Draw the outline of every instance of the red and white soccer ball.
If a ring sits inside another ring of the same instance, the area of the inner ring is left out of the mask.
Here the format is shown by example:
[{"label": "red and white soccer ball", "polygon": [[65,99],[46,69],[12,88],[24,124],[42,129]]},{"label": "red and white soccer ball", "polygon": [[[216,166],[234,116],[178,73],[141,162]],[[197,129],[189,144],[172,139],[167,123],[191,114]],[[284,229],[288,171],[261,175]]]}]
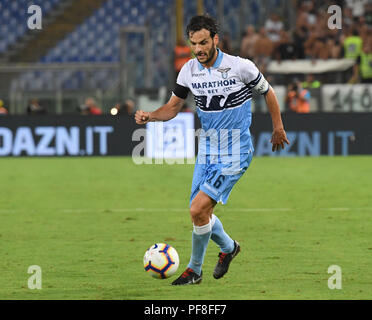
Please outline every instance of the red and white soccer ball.
[{"label": "red and white soccer ball", "polygon": [[161,243],[157,243],[152,246],[145,252],[144,259],[144,267],[146,272],[150,275],[155,278],[162,279],[168,278],[175,274],[178,268],[179,264],[179,257],[177,252],[174,247],[167,244]]}]

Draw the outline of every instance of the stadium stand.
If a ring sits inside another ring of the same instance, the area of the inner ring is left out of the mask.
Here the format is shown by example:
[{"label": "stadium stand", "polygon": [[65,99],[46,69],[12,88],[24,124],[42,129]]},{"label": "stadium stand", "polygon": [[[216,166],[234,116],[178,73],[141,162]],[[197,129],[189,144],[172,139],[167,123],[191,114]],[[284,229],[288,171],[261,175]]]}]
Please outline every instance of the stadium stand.
[{"label": "stadium stand", "polygon": [[[142,26],[146,25],[150,27],[150,37],[152,52],[153,76],[152,83],[158,86],[166,86],[169,81],[169,53],[172,52],[171,30],[172,0],[159,0],[155,2],[150,0],[131,0],[127,1],[115,0],[106,0],[103,4],[81,23],[75,26],[74,30],[69,33],[44,55],[40,58],[39,62],[46,63],[85,62],[120,62],[120,40],[119,35],[121,27],[132,26]],[[59,79],[52,81],[53,76],[51,72],[28,72],[20,77],[17,85],[26,90],[54,89],[57,82],[61,89],[77,89],[82,86],[84,76],[80,73],[67,70],[59,74]],[[144,86],[143,68],[144,54],[139,48],[143,47],[143,39],[138,35],[132,35],[128,37],[127,48],[127,63],[134,67],[133,74],[134,82],[139,88]],[[235,45],[240,41],[241,29],[239,20],[240,0],[223,1],[224,24],[221,29],[229,32]],[[89,83],[93,86],[98,86],[104,90],[108,88],[116,82],[112,80],[112,72],[103,70],[93,75]],[[197,11],[195,1],[184,1],[184,25]],[[252,0],[249,5],[250,19],[253,23],[258,23],[260,10],[258,1]],[[218,13],[215,0],[206,0],[204,4],[206,12],[217,18]],[[50,0],[49,8],[53,8],[52,3],[58,0]],[[276,6],[281,0],[273,0]]]},{"label": "stadium stand", "polygon": [[[9,47],[17,42],[20,38],[26,34],[28,30],[27,27],[27,9],[30,2],[29,0],[18,0],[16,1],[0,0],[0,19],[1,23],[0,34],[0,53],[2,53],[9,49]],[[33,4],[42,6],[44,14],[48,14],[61,0],[36,0],[31,2]]]},{"label": "stadium stand", "polygon": [[[25,50],[8,62],[38,62],[43,64],[56,63],[90,63],[94,66],[99,63],[120,63],[122,50],[126,52],[125,62],[129,77],[137,89],[147,87],[144,80],[145,72],[151,79],[151,88],[168,86],[172,80],[172,56],[174,41],[174,0],[82,0],[78,1],[64,0],[41,0],[32,2],[41,5],[44,13],[52,13],[63,4],[70,4],[56,22],[59,26],[67,24],[67,18],[76,9],[75,18],[68,21],[70,25],[57,37],[52,31],[41,43],[48,43],[49,47],[38,50]],[[348,33],[357,32],[365,43],[370,36],[372,11],[370,6],[366,7],[364,14],[360,15],[360,10],[353,11],[352,0],[338,1],[343,9],[343,30],[330,30],[326,27],[327,17],[327,6],[333,1],[297,1],[289,8],[288,1],[280,0],[234,0],[228,1],[204,0],[204,12],[220,19],[222,35],[228,35],[232,54],[239,54],[252,59],[264,73],[281,67],[282,60],[288,59],[308,61],[317,59],[324,62],[330,59],[342,59],[345,55]],[[105,91],[118,87],[121,71],[110,69],[101,69],[88,72],[66,68],[57,72],[50,70],[26,71],[10,80],[15,91],[19,89],[24,91],[91,90],[99,89]],[[0,18],[6,22],[0,29],[0,54],[4,53],[27,34],[26,28],[27,0],[11,1],[0,0]],[[259,39],[257,47],[263,52],[264,33],[268,33],[265,27],[273,12],[278,13],[283,25],[270,53],[254,54],[255,48],[250,40],[248,45],[253,49],[245,53],[241,48],[248,25],[253,27],[255,37]],[[148,27],[150,38],[150,52],[151,72],[146,72],[144,64],[145,59],[144,38],[142,34],[128,34],[124,49],[121,46],[120,31],[122,27]],[[197,12],[197,1],[183,1],[184,26]],[[346,72],[342,71],[345,76],[320,79],[322,83],[349,81]],[[278,74],[269,78],[273,84],[285,84],[289,78]],[[87,3],[96,5],[82,15],[82,8]],[[358,82],[356,71],[352,83]],[[41,48],[38,42],[34,42],[33,47]],[[46,34],[50,28],[46,26]]]},{"label": "stadium stand", "polygon": [[[120,58],[120,43],[119,32],[122,27],[151,25],[150,33],[153,61],[155,71],[153,82],[162,85],[167,84],[168,68],[169,61],[168,54],[171,49],[170,34],[169,36],[171,11],[172,6],[170,0],[160,0],[156,2],[146,0],[134,1],[108,0],[88,18],[78,25],[58,43],[55,47],[50,49],[39,61],[43,63],[86,62],[118,62]],[[127,57],[129,62],[136,66],[135,82],[139,87],[143,86],[143,71],[141,67],[145,54],[139,48],[143,47],[143,39],[139,36],[131,35],[128,39]],[[22,77],[23,88],[37,90],[50,80],[50,74],[44,72],[40,74],[44,79],[34,82],[28,80],[35,79],[38,75],[34,72],[30,72]],[[79,88],[79,77],[72,77],[71,71],[66,71],[58,82],[62,84],[62,89]],[[109,78],[113,76],[109,71],[101,71],[94,74],[92,80],[92,85],[102,84],[104,89],[108,87],[111,82]],[[46,88],[51,87],[50,81]],[[150,1],[153,5],[149,6]]]}]

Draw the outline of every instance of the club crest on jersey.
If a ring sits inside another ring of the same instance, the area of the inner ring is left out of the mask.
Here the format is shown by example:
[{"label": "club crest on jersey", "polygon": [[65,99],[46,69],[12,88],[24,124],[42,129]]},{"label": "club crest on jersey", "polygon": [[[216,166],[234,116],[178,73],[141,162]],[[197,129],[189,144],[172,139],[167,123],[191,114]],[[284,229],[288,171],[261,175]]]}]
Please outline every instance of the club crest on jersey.
[{"label": "club crest on jersey", "polygon": [[218,68],[217,70],[219,73],[220,71],[223,79],[227,79],[228,75],[228,71],[232,70],[230,69],[232,68]]}]

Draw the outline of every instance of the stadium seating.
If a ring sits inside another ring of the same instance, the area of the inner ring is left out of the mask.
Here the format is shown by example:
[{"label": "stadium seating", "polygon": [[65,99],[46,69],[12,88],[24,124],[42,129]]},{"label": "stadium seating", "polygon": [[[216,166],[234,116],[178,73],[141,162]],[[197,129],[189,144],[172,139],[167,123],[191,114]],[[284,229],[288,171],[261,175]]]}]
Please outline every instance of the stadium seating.
[{"label": "stadium seating", "polygon": [[[170,1],[166,0],[156,1],[156,6],[155,10],[146,10],[146,0],[134,1],[129,1],[109,0],[89,18],[67,37],[63,40],[42,59],[42,62],[75,62],[79,61],[88,62],[106,62],[119,61],[119,49],[120,45],[119,34],[120,27],[131,25],[143,26],[146,21],[151,21],[157,34],[165,33],[169,28],[169,10],[163,10],[169,5]],[[132,46],[129,50],[139,50],[135,47],[138,43],[134,42],[128,44]],[[160,32],[157,30],[160,26]]]},{"label": "stadium seating", "polygon": [[35,0],[31,2],[27,0],[20,0],[14,1],[4,0],[0,0],[0,19],[1,23],[0,32],[0,53],[5,52],[9,47],[11,45],[17,42],[21,36],[23,36],[27,31],[27,19],[29,15],[27,11],[30,4],[40,5],[42,9],[43,14],[47,14],[60,0]]},{"label": "stadium seating", "polygon": [[[171,0],[159,0],[155,2],[148,0],[131,0],[127,1],[115,0],[108,0],[105,4],[86,20],[41,59],[41,62],[116,62],[120,61],[120,43],[119,34],[120,28],[131,25],[142,26],[148,23],[150,27],[152,43],[151,44],[154,61],[154,67],[159,71],[155,72],[153,82],[159,84],[167,84],[168,57],[165,53],[169,53],[172,49],[168,40],[170,36]],[[136,65],[136,79],[135,83],[139,86],[143,86],[143,70],[141,70],[142,61],[144,61],[143,44],[143,37],[133,35],[128,38],[128,45],[127,52],[128,62]],[[103,77],[104,72],[102,71],[93,78],[93,85],[95,82],[106,83],[98,79]]]},{"label": "stadium seating", "polygon": [[[120,45],[119,32],[120,28],[131,25],[140,26],[148,25],[150,30],[152,61],[152,83],[158,86],[167,85],[169,80],[169,56],[173,51],[171,39],[172,7],[174,2],[170,0],[108,0],[91,16],[82,23],[71,33],[61,41],[40,60],[45,63],[58,62],[118,62],[120,58]],[[143,44],[143,38],[138,35],[128,37],[127,50],[127,62],[133,69],[133,81],[139,88],[144,85],[144,74],[143,63],[144,59]],[[240,29],[238,16],[241,0],[224,1],[224,20],[233,39],[239,37]],[[62,85],[62,89],[78,87],[81,83],[75,73],[67,72],[57,81]],[[107,79],[113,76],[108,72],[101,71],[93,76],[90,84],[95,85],[102,84],[105,90],[111,81],[104,81],[106,73]],[[196,12],[196,1],[184,1],[184,25]],[[217,18],[217,0],[204,0],[205,11]],[[41,76],[45,81],[30,83],[29,87],[42,87],[42,82],[49,81],[50,73],[42,72]],[[258,1],[252,0],[250,4],[252,10],[251,15],[258,14],[259,6]],[[50,9],[58,0],[48,0]],[[72,76],[73,80],[68,79],[68,73]],[[276,3],[281,0],[271,0]],[[46,87],[50,86],[49,82]],[[25,78],[33,78],[29,76]]]}]

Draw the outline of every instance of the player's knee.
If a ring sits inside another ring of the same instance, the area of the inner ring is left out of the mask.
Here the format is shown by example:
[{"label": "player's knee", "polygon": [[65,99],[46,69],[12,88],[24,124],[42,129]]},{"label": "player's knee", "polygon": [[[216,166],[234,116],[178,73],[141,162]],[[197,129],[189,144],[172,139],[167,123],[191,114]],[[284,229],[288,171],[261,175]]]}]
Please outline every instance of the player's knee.
[{"label": "player's knee", "polygon": [[206,209],[202,207],[197,204],[195,204],[190,207],[190,213],[191,219],[194,225],[203,225],[208,223],[210,214],[209,213]]},{"label": "player's knee", "polygon": [[201,208],[196,205],[191,205],[190,210],[190,216],[193,222],[195,220],[193,219],[197,219],[201,214]]},{"label": "player's knee", "polygon": [[201,226],[207,224],[208,224],[212,214],[214,205],[215,205],[215,201],[213,200],[207,195],[201,191],[197,195],[193,200],[190,207],[190,213],[191,219],[194,225]]}]

